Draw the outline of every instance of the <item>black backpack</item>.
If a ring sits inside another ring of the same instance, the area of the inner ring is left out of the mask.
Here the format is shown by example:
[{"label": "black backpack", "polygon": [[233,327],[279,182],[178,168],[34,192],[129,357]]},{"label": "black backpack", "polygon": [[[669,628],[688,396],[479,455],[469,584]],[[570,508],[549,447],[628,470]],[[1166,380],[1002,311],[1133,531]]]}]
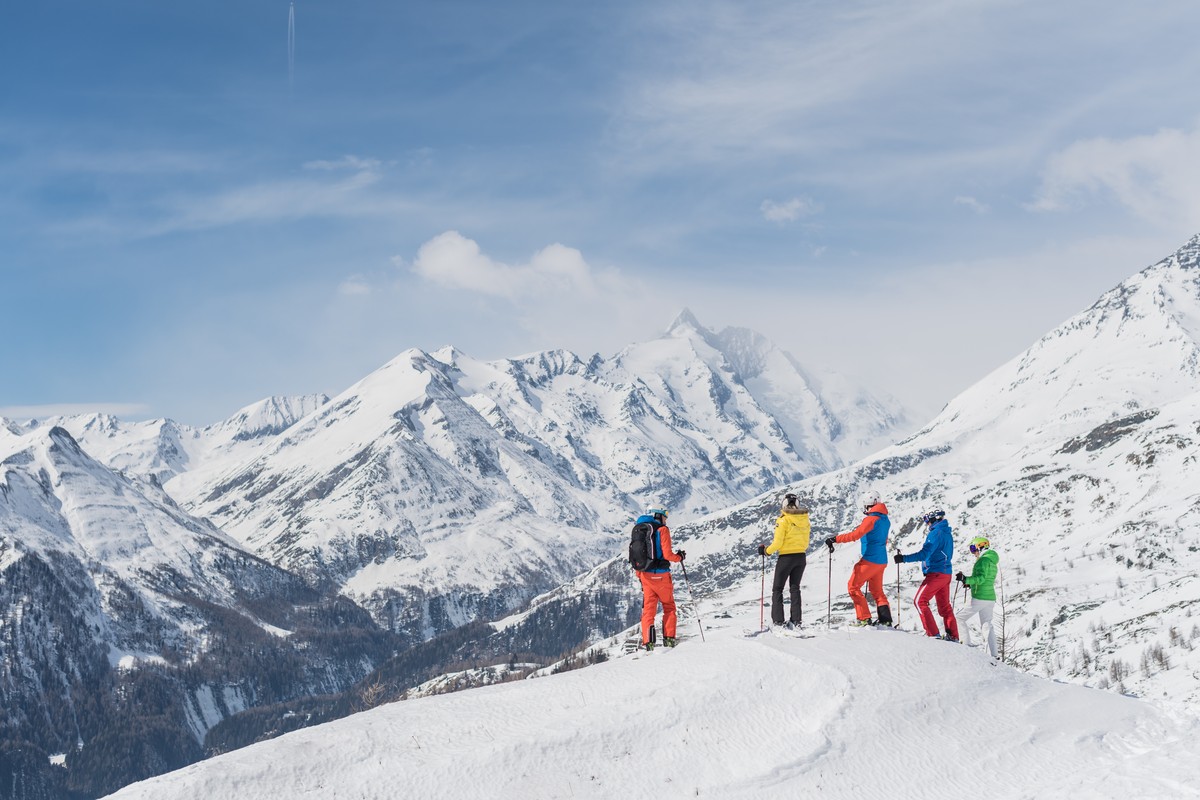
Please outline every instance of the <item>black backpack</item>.
[{"label": "black backpack", "polygon": [[648,522],[640,522],[633,525],[629,550],[629,560],[633,569],[640,572],[654,568],[655,563],[654,536],[656,529],[654,525]]}]

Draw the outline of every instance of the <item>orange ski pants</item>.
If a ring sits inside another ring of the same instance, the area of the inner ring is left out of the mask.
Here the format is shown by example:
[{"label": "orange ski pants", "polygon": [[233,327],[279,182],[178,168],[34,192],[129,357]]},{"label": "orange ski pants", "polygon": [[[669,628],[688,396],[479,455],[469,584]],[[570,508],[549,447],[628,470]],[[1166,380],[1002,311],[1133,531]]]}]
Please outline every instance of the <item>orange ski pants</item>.
[{"label": "orange ski pants", "polygon": [[883,577],[887,564],[876,564],[861,558],[853,568],[848,584],[848,590],[855,607],[856,616],[858,620],[866,620],[871,619],[872,615],[862,589],[866,585],[877,607],[890,605],[883,589]]},{"label": "orange ski pants", "polygon": [[643,643],[648,642],[650,630],[654,623],[659,603],[663,607],[663,637],[676,637],[677,614],[673,593],[673,583],[670,573],[651,573],[641,572],[639,576],[643,591],[643,607],[641,621],[641,638]]}]

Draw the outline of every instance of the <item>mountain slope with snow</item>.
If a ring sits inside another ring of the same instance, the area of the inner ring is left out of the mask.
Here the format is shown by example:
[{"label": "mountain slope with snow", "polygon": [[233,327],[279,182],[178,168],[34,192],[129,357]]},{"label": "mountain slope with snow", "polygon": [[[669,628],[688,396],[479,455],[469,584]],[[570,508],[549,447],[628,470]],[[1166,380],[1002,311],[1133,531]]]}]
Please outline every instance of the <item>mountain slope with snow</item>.
[{"label": "mountain slope with snow", "polygon": [[[51,753],[71,753],[66,762],[70,788],[89,795],[201,758],[205,733],[222,719],[254,705],[346,689],[392,653],[395,642],[346,599],[321,597],[298,578],[251,554],[213,526],[185,514],[155,483],[116,473],[89,456],[64,428],[10,429],[0,441],[0,703],[5,710],[0,739],[8,749],[32,746]],[[140,751],[141,758],[111,757]]]},{"label": "mountain slope with snow", "polygon": [[821,633],[811,639],[740,636],[743,613],[725,629],[710,629],[707,643],[691,638],[672,651],[620,658],[586,669],[554,676],[397,703],[248,748],[124,789],[114,799],[254,796],[266,800],[316,795],[331,798],[722,797],[776,797],[806,789],[824,798],[985,796],[989,798],[1068,797],[1200,797],[1192,775],[1200,749],[1198,721],[1130,698],[1046,681],[989,662],[968,648],[899,633],[875,631]]},{"label": "mountain slope with snow", "polygon": [[[1189,701],[1200,700],[1200,419],[1200,381],[1196,381],[1196,309],[1200,301],[1200,240],[1199,236],[1174,255],[1142,271],[956,399],[921,432],[854,465],[792,484],[706,518],[673,527],[673,538],[687,550],[691,585],[703,598],[753,597],[756,605],[763,581],[756,544],[769,542],[783,492],[796,490],[812,508],[813,536],[805,582],[805,620],[825,619],[826,591],[832,593],[835,622],[852,615],[844,586],[859,552],[856,544],[838,546],[831,562],[822,545],[824,537],[851,530],[862,518],[858,500],[869,488],[881,492],[892,514],[891,550],[916,551],[924,538],[916,520],[929,509],[944,508],[956,535],[955,570],[972,571],[966,545],[974,536],[987,535],[1000,556],[1005,658],[1031,672],[1096,687]],[[625,596],[636,606],[640,594],[617,558],[534,602],[530,612],[549,620],[590,595]],[[888,567],[885,591],[893,600],[907,628],[915,627],[914,592],[921,578],[918,566]],[[620,608],[607,604],[585,608],[597,640],[625,626]]]},{"label": "mountain slope with snow", "polygon": [[[1140,272],[948,404],[942,414],[914,436],[852,466],[790,485],[813,509],[814,540],[806,586],[826,588],[825,559],[819,543],[826,536],[849,530],[862,518],[857,501],[868,488],[881,492],[892,514],[892,548],[914,553],[924,539],[916,519],[932,508],[944,509],[956,535],[955,569],[970,573],[972,562],[965,545],[976,535],[988,536],[1000,556],[1007,615],[1007,654],[1014,663],[1037,673],[1099,687],[1195,701],[1200,698],[1200,654],[1200,472],[1200,236],[1172,256]],[[676,531],[688,550],[693,583],[705,592],[758,588],[754,544],[768,539],[780,498],[773,493]],[[858,553],[856,545],[842,545],[835,554],[832,592],[844,600],[844,582]],[[902,567],[901,595],[910,603],[920,574],[915,565]],[[889,566],[886,592],[895,593],[895,567]],[[913,609],[900,607],[912,624]]]},{"label": "mountain slope with snow", "polygon": [[[621,549],[629,516],[648,503],[666,504],[684,519],[750,498],[765,488],[843,463],[840,447],[844,430],[896,431],[906,420],[899,409],[881,400],[836,418],[792,361],[767,341],[748,332],[712,334],[685,311],[662,338],[628,348],[613,358],[583,360],[568,351],[550,351],[515,359],[483,363],[449,347],[434,353],[409,350],[288,428],[270,446],[215,480],[197,481],[185,473],[166,484],[190,512],[210,520],[270,561],[303,575],[315,586],[335,586],[374,612],[378,621],[416,640],[476,618],[504,614]],[[778,399],[792,389],[804,401],[789,407]],[[756,397],[749,380],[774,389]]]}]

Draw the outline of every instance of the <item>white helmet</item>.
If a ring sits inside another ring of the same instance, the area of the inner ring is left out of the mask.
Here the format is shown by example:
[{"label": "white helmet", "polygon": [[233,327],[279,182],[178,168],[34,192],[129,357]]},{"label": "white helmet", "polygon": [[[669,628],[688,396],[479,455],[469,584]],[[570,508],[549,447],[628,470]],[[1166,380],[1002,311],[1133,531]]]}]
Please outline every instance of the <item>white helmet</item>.
[{"label": "white helmet", "polygon": [[868,512],[873,507],[881,503],[881,498],[877,490],[867,490],[862,497],[862,504],[864,513]]}]

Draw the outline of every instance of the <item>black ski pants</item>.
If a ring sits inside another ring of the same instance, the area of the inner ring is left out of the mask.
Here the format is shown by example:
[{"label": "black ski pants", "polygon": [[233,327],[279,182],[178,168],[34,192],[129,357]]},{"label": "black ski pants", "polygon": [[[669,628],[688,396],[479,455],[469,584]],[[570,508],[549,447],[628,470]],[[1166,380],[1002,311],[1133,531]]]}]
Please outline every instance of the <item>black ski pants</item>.
[{"label": "black ski pants", "polygon": [[790,622],[800,624],[802,620],[801,595],[800,584],[806,565],[806,553],[780,555],[776,563],[772,586],[771,615],[773,624],[780,625],[784,623],[783,600],[783,588],[785,583],[789,583],[791,607],[790,612]]}]

